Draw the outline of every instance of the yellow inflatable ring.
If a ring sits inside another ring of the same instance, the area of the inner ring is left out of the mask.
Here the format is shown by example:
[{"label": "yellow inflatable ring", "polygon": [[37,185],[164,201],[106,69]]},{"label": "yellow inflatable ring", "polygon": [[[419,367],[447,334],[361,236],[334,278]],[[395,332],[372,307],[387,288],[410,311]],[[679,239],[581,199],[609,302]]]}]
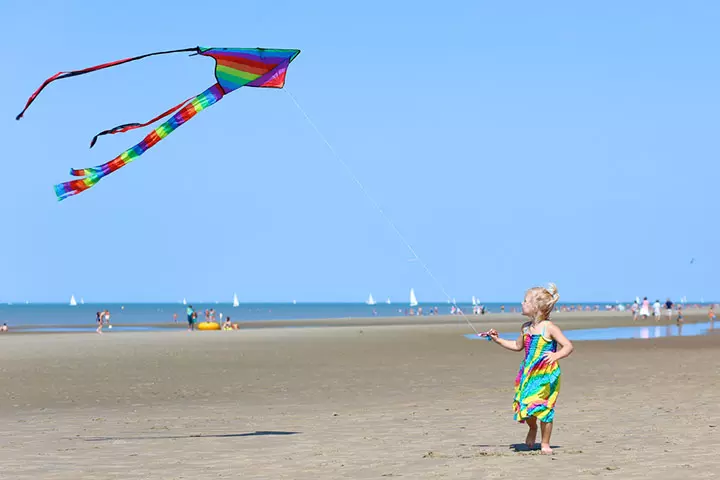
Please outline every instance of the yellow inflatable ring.
[{"label": "yellow inflatable ring", "polygon": [[198,330],[220,330],[221,328],[219,324],[214,322],[199,322],[197,326]]}]

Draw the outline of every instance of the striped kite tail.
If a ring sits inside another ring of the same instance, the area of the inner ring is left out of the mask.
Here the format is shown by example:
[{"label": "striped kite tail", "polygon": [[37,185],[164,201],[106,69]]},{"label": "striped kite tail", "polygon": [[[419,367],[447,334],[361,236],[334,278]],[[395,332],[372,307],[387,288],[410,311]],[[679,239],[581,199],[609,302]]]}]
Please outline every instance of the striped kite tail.
[{"label": "striped kite tail", "polygon": [[[127,150],[109,162],[92,168],[76,169],[71,170],[70,175],[86,178],[69,181],[54,186],[59,201],[82,192],[98,183],[102,178],[123,167],[134,160],[201,111],[219,101],[225,95],[219,84],[215,84],[191,100],[186,104],[170,118],[147,135],[141,142]],[[127,130],[115,130],[124,127],[135,127],[135,125],[120,126],[107,133],[114,133]]]}]

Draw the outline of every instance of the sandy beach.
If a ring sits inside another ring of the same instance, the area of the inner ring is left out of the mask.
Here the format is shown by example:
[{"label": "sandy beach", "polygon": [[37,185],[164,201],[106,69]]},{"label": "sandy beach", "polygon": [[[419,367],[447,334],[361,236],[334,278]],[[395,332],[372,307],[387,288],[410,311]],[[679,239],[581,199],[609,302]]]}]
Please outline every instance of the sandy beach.
[{"label": "sandy beach", "polygon": [[[559,478],[712,478],[720,469],[720,387],[720,336],[575,343],[576,353],[562,362],[563,384],[557,409],[552,458],[514,448],[524,439],[527,428],[512,421],[513,379],[522,356],[488,343],[462,337],[471,331],[461,318],[451,317],[429,327],[414,319],[406,325],[367,325],[294,329],[260,328],[229,332],[164,332],[109,334],[13,334],[0,336],[0,370],[3,386],[0,407],[0,478],[102,479],[107,478],[285,478],[289,479],[386,478],[520,478],[533,471]],[[557,321],[564,329],[631,324],[630,314],[558,314]],[[519,316],[485,318],[475,326],[492,325],[507,332],[519,328]],[[704,312],[689,316],[688,320],[704,320]]]}]

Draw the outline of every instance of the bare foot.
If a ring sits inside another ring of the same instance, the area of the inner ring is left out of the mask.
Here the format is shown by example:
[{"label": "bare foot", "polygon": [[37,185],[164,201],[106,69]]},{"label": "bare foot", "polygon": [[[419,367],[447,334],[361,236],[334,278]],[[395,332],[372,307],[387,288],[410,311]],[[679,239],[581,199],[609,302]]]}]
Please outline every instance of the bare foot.
[{"label": "bare foot", "polygon": [[529,429],[525,442],[526,446],[530,449],[534,448],[536,443],[537,431],[538,431],[537,426],[533,427],[529,427]]},{"label": "bare foot", "polygon": [[541,454],[546,455],[552,455],[553,453],[553,451],[549,444],[543,444],[545,443],[541,444]]}]

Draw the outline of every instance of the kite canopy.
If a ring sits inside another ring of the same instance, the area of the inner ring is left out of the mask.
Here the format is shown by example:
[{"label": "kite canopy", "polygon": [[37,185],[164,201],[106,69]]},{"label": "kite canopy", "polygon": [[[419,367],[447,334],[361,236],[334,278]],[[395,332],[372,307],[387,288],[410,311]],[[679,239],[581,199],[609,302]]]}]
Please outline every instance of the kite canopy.
[{"label": "kite canopy", "polygon": [[216,62],[215,75],[218,83],[226,94],[244,86],[266,88],[280,88],[284,87],[287,69],[290,63],[301,51],[290,49],[265,49],[253,48],[249,49],[237,48],[199,48],[198,54],[213,57]]},{"label": "kite canopy", "polygon": [[71,175],[85,177],[54,186],[59,200],[78,194],[96,184],[99,180],[131,162],[202,110],[212,105],[229,93],[241,87],[280,88],[284,86],[288,66],[301,51],[294,49],[237,48],[215,48],[195,47],[184,49],[156,52],[103,64],[76,71],[60,72],[46,80],[30,97],[21,113],[15,119],[20,119],[44,88],[54,81],[84,74],[157,55],[185,52],[211,57],[215,60],[215,75],[217,82],[199,95],[186,100],[148,121],[141,123],[127,123],[102,131],[91,140],[90,147],[94,146],[98,138],[103,135],[120,133],[147,126],[172,114],[173,116],[151,132],[141,142],[127,150],[109,162],[96,167],[71,170]]}]

